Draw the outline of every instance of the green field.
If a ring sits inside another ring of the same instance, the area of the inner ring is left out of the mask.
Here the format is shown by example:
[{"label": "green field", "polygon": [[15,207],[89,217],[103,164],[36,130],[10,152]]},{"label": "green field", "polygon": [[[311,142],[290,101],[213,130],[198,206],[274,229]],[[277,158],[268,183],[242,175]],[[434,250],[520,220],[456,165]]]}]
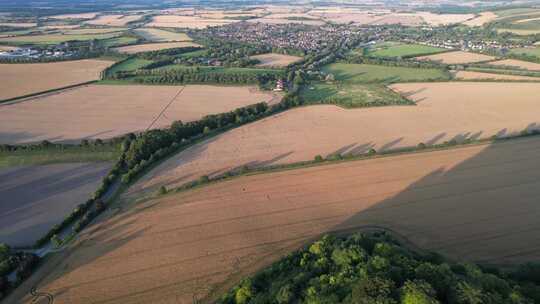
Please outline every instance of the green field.
[{"label": "green field", "polygon": [[60,149],[54,148],[41,150],[27,151],[0,152],[0,168],[29,165],[40,165],[56,163],[90,162],[105,161],[111,161],[116,160],[120,154],[119,148],[107,145],[96,147],[92,146],[86,147],[71,147],[64,149]]},{"label": "green field", "polygon": [[132,71],[136,70],[145,66],[151,63],[152,63],[152,61],[143,59],[135,58],[130,58],[110,68],[108,71],[109,75],[117,72]]},{"label": "green field", "polygon": [[535,57],[540,59],[540,47],[535,47],[537,48],[524,48],[512,49],[510,52],[511,54],[520,55],[530,56]]},{"label": "green field", "polygon": [[170,65],[162,67],[155,70],[170,71],[175,71],[173,70],[183,71],[193,69],[199,69],[196,71],[200,74],[210,73],[217,74],[234,74],[238,73],[243,74],[260,74],[273,73],[278,74],[284,72],[281,70],[272,69],[254,68],[250,68],[228,67],[220,67],[200,66],[196,67],[181,65]]},{"label": "green field", "polygon": [[405,105],[414,103],[404,98],[400,95],[382,85],[376,84],[353,84],[331,83],[315,83],[303,88],[300,93],[305,102],[316,104],[335,104],[347,108],[352,108],[391,105]]},{"label": "green field", "polygon": [[449,73],[443,70],[435,69],[425,69],[402,67],[383,66],[379,65],[359,64],[335,63],[324,67],[323,71],[328,74],[334,74],[335,80],[350,83],[365,83],[382,82],[386,83],[420,81],[445,80],[449,80],[451,77]]},{"label": "green field", "polygon": [[137,42],[137,38],[132,37],[120,36],[122,37],[118,37],[104,40],[100,43],[105,47],[109,47],[107,48],[114,47],[135,43]]},{"label": "green field", "polygon": [[107,39],[116,37],[122,34],[121,32],[117,32],[113,33],[100,34],[78,35],[51,34],[39,35],[31,35],[11,37],[4,38],[0,38],[0,43],[10,44],[14,45],[35,44],[47,45],[48,44],[56,44],[68,41],[82,41]]},{"label": "green field", "polygon": [[367,54],[368,56],[388,58],[389,57],[395,58],[396,57],[406,58],[438,53],[446,51],[446,49],[428,46],[416,44],[400,44],[399,43],[395,44],[376,45],[373,49],[368,50]]}]

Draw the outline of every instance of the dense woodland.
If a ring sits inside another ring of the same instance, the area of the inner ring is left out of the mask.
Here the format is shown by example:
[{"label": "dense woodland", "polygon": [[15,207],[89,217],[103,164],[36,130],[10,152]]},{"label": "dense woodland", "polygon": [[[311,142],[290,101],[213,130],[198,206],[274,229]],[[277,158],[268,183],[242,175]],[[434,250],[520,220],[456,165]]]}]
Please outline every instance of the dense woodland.
[{"label": "dense woodland", "polygon": [[[29,253],[19,252],[12,249],[6,244],[0,243],[0,300],[13,288],[17,286],[25,279],[30,276],[33,270],[39,264],[39,259],[36,255]],[[15,274],[14,281],[10,281],[8,277],[13,271]]]},{"label": "dense woodland", "polygon": [[300,303],[319,304],[327,303],[374,304],[507,304],[531,304],[540,302],[540,264],[525,265],[513,272],[503,273],[493,268],[482,268],[474,264],[449,262],[437,254],[422,254],[414,252],[401,245],[386,233],[380,232],[371,235],[357,234],[344,238],[326,236],[303,249],[292,253],[250,278],[244,280],[221,298],[217,303],[224,304]]}]

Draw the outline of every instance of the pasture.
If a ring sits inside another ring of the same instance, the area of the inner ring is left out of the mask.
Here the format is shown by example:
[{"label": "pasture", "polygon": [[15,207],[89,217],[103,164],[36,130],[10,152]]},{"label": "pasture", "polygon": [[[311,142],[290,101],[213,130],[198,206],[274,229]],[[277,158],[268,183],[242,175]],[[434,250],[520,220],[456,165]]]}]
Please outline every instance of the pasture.
[{"label": "pasture", "polygon": [[328,74],[333,74],[336,80],[349,83],[392,82],[405,82],[416,81],[439,80],[446,80],[450,78],[443,70],[435,69],[423,69],[403,67],[395,67],[378,65],[362,64],[336,63],[323,67],[323,71]]},{"label": "pasture", "polygon": [[151,63],[152,63],[152,61],[138,58],[129,58],[112,67],[108,70],[108,74],[112,74],[117,72],[126,71],[131,71],[139,69]]},{"label": "pasture", "polygon": [[261,102],[278,102],[280,97],[269,92],[264,92],[252,87],[232,87],[199,85],[177,86],[153,86],[89,85],[32,98],[18,103],[0,106],[0,144],[39,142],[43,140],[58,142],[78,142],[83,139],[104,139],[152,128],[166,127],[176,120],[189,121],[197,120],[206,115],[230,111],[240,107]]},{"label": "pasture", "polygon": [[183,33],[178,33],[165,30],[158,29],[152,28],[141,28],[133,31],[148,40],[154,42],[160,42],[183,41],[190,41],[192,40],[187,34]]},{"label": "pasture", "polygon": [[440,54],[418,57],[415,59],[419,60],[423,60],[439,62],[445,64],[462,64],[479,62],[490,61],[496,58],[491,56],[480,54],[475,53],[460,51],[454,51],[452,52],[447,52]]},{"label": "pasture", "polygon": [[240,280],[325,233],[359,231],[373,227],[382,227],[395,231],[420,248],[437,251],[453,259],[505,265],[539,260],[540,256],[536,249],[540,244],[537,237],[538,221],[537,197],[540,193],[540,163],[536,160],[540,143],[537,137],[501,143],[343,163],[243,177],[193,190],[134,204],[127,202],[117,205],[114,211],[84,232],[79,243],[51,258],[28,283],[13,295],[11,303],[30,301],[27,289],[36,284],[39,291],[50,292],[58,302],[85,303],[90,299],[98,303],[192,303],[193,299],[210,301]]},{"label": "pasture", "polygon": [[538,103],[537,93],[540,89],[539,83],[525,83],[471,82],[437,82],[393,84],[391,88],[406,97],[416,102],[417,106],[377,107],[354,109],[345,109],[331,105],[320,105],[296,108],[235,129],[190,147],[159,165],[129,190],[129,196],[139,196],[142,192],[155,191],[159,186],[176,187],[205,175],[216,176],[245,166],[256,167],[284,164],[313,159],[317,155],[351,154],[356,155],[365,153],[371,149],[382,151],[414,146],[422,142],[427,145],[443,143],[452,140],[461,141],[467,138],[487,138],[497,134],[501,136],[520,133],[524,128],[539,128],[540,120],[535,110]]},{"label": "pasture", "polygon": [[114,50],[120,53],[129,54],[134,54],[138,53],[145,52],[160,50],[173,48],[194,47],[199,47],[200,45],[195,43],[189,42],[171,42],[169,43],[154,43],[144,44],[132,45],[121,47],[115,48]]},{"label": "pasture", "polygon": [[368,51],[368,56],[379,57],[397,57],[406,58],[419,56],[429,54],[433,54],[442,52],[446,51],[446,49],[424,45],[416,44],[404,44],[399,43],[388,45],[376,46]]},{"label": "pasture", "polygon": [[531,47],[529,48],[521,48],[513,49],[510,51],[512,54],[529,56],[531,57],[535,57],[536,59],[540,59],[540,47]]},{"label": "pasture", "polygon": [[78,205],[88,200],[112,166],[111,163],[74,163],[54,164],[38,166],[19,166],[0,169],[0,197],[7,198],[0,206],[0,241],[13,246],[31,246],[38,239],[47,233],[50,228],[61,221]]},{"label": "pasture", "polygon": [[279,68],[281,67],[285,67],[291,64],[302,60],[302,57],[288,55],[273,53],[269,53],[265,54],[257,55],[249,57],[260,61],[256,66],[265,67],[275,67]]},{"label": "pasture", "polygon": [[3,89],[0,92],[0,100],[10,99],[16,97],[45,91],[64,87],[99,79],[102,71],[115,62],[109,61],[88,59],[86,60],[71,61],[48,63],[22,64],[0,64],[0,80]]}]

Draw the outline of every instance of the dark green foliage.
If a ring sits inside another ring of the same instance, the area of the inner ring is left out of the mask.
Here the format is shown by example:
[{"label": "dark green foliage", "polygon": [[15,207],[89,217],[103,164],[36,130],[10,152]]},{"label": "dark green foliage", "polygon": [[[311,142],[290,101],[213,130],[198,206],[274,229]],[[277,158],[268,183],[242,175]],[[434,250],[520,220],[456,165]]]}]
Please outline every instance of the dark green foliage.
[{"label": "dark green foliage", "polygon": [[[292,253],[249,279],[245,280],[226,294],[217,302],[222,304],[257,303],[318,303],[377,304],[436,304],[440,303],[457,304],[485,304],[521,303],[533,304],[532,300],[526,298],[521,287],[515,282],[503,276],[484,272],[477,266],[470,264],[450,264],[446,262],[434,263],[433,255],[423,255],[413,252],[402,246],[387,234],[381,232],[370,235],[357,234],[344,238],[326,236],[303,249]],[[528,292],[534,293],[530,286]]]},{"label": "dark green foliage", "polygon": [[[39,257],[31,253],[18,252],[12,249],[7,244],[0,243],[0,300],[14,287],[18,286],[22,281],[30,275],[39,262]],[[7,276],[14,271],[15,273],[16,281],[12,282],[8,282]]]}]

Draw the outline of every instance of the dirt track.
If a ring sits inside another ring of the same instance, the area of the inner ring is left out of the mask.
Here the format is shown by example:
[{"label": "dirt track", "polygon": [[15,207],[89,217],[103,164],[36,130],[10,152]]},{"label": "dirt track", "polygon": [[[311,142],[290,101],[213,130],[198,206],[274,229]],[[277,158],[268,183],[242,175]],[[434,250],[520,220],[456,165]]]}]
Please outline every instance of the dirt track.
[{"label": "dirt track", "polygon": [[[134,205],[123,205],[117,214],[87,231],[80,245],[51,261],[34,278],[44,277],[37,289],[55,294],[55,303],[192,303],[194,295],[201,297],[213,289],[218,293],[244,276],[312,238],[329,231],[379,226],[395,230],[420,247],[441,252],[452,258],[489,263],[518,263],[540,259],[539,217],[538,199],[540,195],[540,137],[509,141],[490,146],[485,145],[442,151],[405,155],[244,177]],[[15,293],[20,294],[35,282],[29,282]]]},{"label": "dirt track", "polygon": [[416,145],[421,142],[429,145],[455,139],[459,141],[465,138],[487,138],[495,134],[504,135],[521,132],[525,128],[539,128],[540,119],[536,113],[540,83],[487,83],[447,82],[441,83],[396,84],[391,87],[418,101],[418,106],[403,106],[355,109],[346,110],[332,105],[326,105],[297,108],[233,130],[194,146],[164,162],[131,188],[129,194],[138,195],[140,191],[155,190],[159,185],[177,186],[205,175],[216,175],[243,166],[263,166],[309,160],[320,154],[324,157],[331,154],[364,153],[372,148],[378,151]]},{"label": "dirt track", "polygon": [[209,114],[226,112],[244,106],[260,102],[274,102],[281,98],[273,93],[259,91],[251,87],[232,87],[199,85],[177,86],[147,86],[91,85],[35,98],[10,105],[0,105],[0,143],[15,143],[38,142],[42,140],[72,142],[87,138],[99,138],[103,139],[143,130],[149,127],[155,128],[166,127],[176,120],[193,121]]},{"label": "dirt track", "polygon": [[105,163],[72,163],[70,164],[57,164],[38,166],[27,166],[4,169],[0,169],[0,241],[13,246],[29,246],[42,236],[54,225],[60,222],[78,205],[85,202],[100,184],[101,180],[109,171],[111,164]]}]

